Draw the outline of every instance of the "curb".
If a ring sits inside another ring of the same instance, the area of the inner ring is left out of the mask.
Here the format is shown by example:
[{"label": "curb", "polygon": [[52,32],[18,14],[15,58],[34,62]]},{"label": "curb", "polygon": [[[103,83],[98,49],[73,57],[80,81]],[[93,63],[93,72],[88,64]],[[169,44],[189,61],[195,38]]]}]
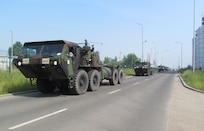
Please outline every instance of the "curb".
[{"label": "curb", "polygon": [[200,93],[204,93],[204,91],[197,89],[196,89],[192,87],[187,85],[184,81],[180,75],[179,73],[178,76],[180,79],[184,87],[185,87],[189,89]]}]

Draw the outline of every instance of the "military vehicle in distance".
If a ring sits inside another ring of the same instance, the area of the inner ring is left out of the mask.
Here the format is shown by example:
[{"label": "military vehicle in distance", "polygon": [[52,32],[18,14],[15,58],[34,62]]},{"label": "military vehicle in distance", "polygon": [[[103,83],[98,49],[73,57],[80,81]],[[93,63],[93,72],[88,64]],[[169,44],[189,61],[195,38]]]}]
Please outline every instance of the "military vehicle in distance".
[{"label": "military vehicle in distance", "polygon": [[170,68],[165,66],[160,65],[159,67],[158,65],[158,72],[165,72],[170,70]]},{"label": "military vehicle in distance", "polygon": [[162,65],[158,66],[158,72],[165,72],[165,66],[160,66]]},{"label": "military vehicle in distance", "polygon": [[101,83],[103,79],[109,80],[110,84],[114,85],[122,83],[124,75],[122,69],[118,66],[113,66],[99,65],[96,53],[94,51],[94,46],[90,47],[86,39],[83,47],[79,46],[79,44],[67,41],[61,40],[57,40],[53,41],[31,42],[26,42],[23,47],[23,54],[13,61],[16,66],[23,74],[26,78],[30,78],[31,84],[33,79],[36,79],[36,82],[38,90],[43,93],[50,93],[54,91],[57,86],[63,93],[68,91],[73,94],[84,94],[87,90],[94,91],[99,88]]},{"label": "military vehicle in distance", "polygon": [[148,62],[136,62],[134,66],[135,75],[138,76],[142,76],[140,75],[144,76],[144,75],[148,76],[153,74],[151,67],[151,64]]}]

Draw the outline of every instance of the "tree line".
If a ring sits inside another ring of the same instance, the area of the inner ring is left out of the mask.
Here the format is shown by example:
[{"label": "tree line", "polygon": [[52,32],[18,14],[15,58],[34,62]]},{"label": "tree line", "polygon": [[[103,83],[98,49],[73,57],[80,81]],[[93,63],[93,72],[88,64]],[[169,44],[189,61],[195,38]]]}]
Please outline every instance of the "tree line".
[{"label": "tree line", "polygon": [[122,60],[118,60],[117,57],[113,58],[107,57],[104,58],[103,64],[112,65],[121,65],[121,67],[126,68],[132,68],[135,62],[137,62],[141,61],[141,59],[137,57],[134,53],[130,53],[126,56],[127,55],[124,55]]}]

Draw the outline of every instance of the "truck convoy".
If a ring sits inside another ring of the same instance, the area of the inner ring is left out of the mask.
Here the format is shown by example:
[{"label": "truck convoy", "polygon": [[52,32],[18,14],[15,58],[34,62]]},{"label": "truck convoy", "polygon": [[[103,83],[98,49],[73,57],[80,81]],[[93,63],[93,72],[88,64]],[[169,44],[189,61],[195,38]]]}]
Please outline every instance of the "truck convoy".
[{"label": "truck convoy", "polygon": [[160,65],[159,67],[158,65],[158,72],[164,72],[169,71],[169,67],[164,66]]},{"label": "truck convoy", "polygon": [[57,88],[64,92],[68,91],[73,94],[84,94],[87,90],[91,91],[95,91],[99,88],[101,83],[103,79],[109,80],[110,85],[114,85],[122,83],[124,75],[122,69],[118,66],[112,66],[100,65],[98,58],[94,50],[94,46],[90,47],[86,39],[83,48],[76,43],[63,40],[56,40],[52,41],[30,42],[26,42],[23,47],[23,54],[16,59],[14,59],[14,63],[17,68],[21,71],[26,78],[30,78],[31,84],[33,79],[36,79],[36,82],[38,90],[43,93],[51,93]]},{"label": "truck convoy", "polygon": [[144,76],[144,75],[148,76],[153,74],[151,67],[151,64],[148,62],[136,62],[133,68],[134,68],[135,74],[137,76],[142,76],[140,75]]}]

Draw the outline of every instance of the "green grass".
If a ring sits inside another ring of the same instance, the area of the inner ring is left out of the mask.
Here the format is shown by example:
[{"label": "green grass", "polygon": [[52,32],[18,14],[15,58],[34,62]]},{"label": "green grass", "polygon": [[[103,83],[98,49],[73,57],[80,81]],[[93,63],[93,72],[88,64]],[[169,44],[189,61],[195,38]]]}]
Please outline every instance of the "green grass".
[{"label": "green grass", "polygon": [[122,69],[126,76],[136,75],[135,74],[134,69],[132,68],[124,68]]},{"label": "green grass", "polygon": [[192,70],[188,69],[190,70],[185,70],[181,72],[181,75],[183,79],[186,83],[188,85],[192,87],[197,89],[202,90],[204,91],[204,71],[198,70],[196,70],[193,74]]},{"label": "green grass", "polygon": [[14,93],[14,92],[30,90],[35,88],[36,87],[32,87],[31,88],[29,79],[25,78],[21,72],[19,70],[15,69],[11,71],[11,73],[9,73],[9,72],[4,70],[0,70],[0,94]]}]

